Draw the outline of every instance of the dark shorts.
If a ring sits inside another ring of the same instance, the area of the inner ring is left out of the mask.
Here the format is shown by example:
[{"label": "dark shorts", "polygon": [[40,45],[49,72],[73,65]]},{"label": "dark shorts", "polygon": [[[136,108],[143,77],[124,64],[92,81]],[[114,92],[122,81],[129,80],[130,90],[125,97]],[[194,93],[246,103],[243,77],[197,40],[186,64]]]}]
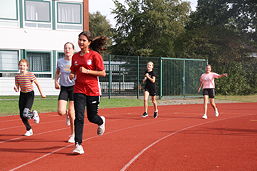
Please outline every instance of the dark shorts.
[{"label": "dark shorts", "polygon": [[59,95],[58,100],[73,101],[74,101],[74,95],[73,90],[74,90],[73,86],[66,87],[62,86],[61,85],[61,90]]},{"label": "dark shorts", "polygon": [[145,91],[148,91],[150,96],[156,96],[156,89],[152,88],[145,88]]},{"label": "dark shorts", "polygon": [[211,98],[214,98],[215,96],[215,89],[213,88],[206,88],[208,89],[203,89],[203,95],[208,95],[210,99]]}]

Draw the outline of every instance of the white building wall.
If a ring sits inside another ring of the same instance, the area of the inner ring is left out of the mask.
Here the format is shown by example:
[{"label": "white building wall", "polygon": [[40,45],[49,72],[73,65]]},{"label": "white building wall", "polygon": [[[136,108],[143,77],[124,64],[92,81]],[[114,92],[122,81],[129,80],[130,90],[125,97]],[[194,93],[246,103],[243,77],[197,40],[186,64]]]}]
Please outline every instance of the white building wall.
[{"label": "white building wall", "polygon": [[[14,88],[15,83],[15,79],[14,78],[6,77],[0,77],[0,95],[8,96],[9,95],[19,95],[19,92],[15,92],[13,88]],[[37,79],[39,83],[42,88],[42,92],[43,91],[45,95],[58,95],[60,90],[55,89],[54,85],[55,87],[54,81],[53,79],[45,78],[37,78]],[[40,95],[40,94],[35,84],[33,84],[34,86],[35,95]]]},{"label": "white building wall", "polygon": [[[39,52],[44,51],[51,52],[55,51],[59,52],[63,52],[63,47],[66,42],[72,42],[75,46],[75,52],[80,50],[77,44],[78,34],[83,30],[69,29],[59,29],[55,30],[50,28],[43,28],[25,27],[25,20],[23,20],[24,24],[24,28],[20,28],[19,24],[20,22],[20,16],[18,16],[18,20],[0,20],[0,50],[16,50],[35,51]],[[0,95],[20,95],[13,90],[14,82],[14,77],[0,77]],[[43,90],[46,95],[58,95],[59,91],[54,88],[54,78],[37,78]],[[56,2],[82,3],[83,3],[83,0],[56,0]],[[56,59],[54,60],[52,55],[51,60],[51,73],[55,73]],[[34,88],[36,95],[40,95],[36,87]],[[55,14],[57,17],[57,9],[55,9]],[[21,1],[17,1],[19,7],[19,2]],[[25,14],[23,12],[23,17]],[[83,26],[81,23],[81,27]],[[48,1],[52,2],[51,0]]]},{"label": "white building wall", "polygon": [[52,50],[63,51],[63,46],[67,41],[74,43],[75,47],[75,50],[78,50],[77,42],[80,31],[52,30],[41,29],[23,28],[0,28],[0,36],[2,40],[1,42],[0,40],[0,49],[16,49],[37,50]]}]

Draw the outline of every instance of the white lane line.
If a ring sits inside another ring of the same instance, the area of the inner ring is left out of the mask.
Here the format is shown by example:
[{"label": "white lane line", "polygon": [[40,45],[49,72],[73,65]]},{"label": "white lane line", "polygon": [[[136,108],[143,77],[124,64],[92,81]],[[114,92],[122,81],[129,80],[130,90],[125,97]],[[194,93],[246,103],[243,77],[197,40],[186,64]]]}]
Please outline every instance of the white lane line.
[{"label": "white lane line", "polygon": [[146,151],[156,144],[165,139],[171,136],[184,131],[188,129],[189,129],[199,126],[207,124],[216,122],[225,120],[230,119],[239,118],[237,117],[242,117],[247,116],[254,115],[256,114],[248,114],[250,115],[239,116],[227,118],[211,121],[195,125],[184,128],[176,131],[161,138],[155,141],[154,142],[143,149],[137,154],[126,164],[124,166],[120,171],[126,171],[131,164],[137,159]]},{"label": "white lane line", "polygon": [[[14,119],[6,120],[0,120],[0,123],[11,122],[17,121],[21,121],[21,119],[19,118],[15,119],[17,118]],[[45,118],[54,117],[61,117],[57,114],[55,115],[51,114],[43,113],[40,115],[43,115],[47,117]],[[17,116],[20,117],[18,115],[14,115],[12,116]],[[6,117],[5,115],[4,117]],[[47,115],[49,116],[46,116]],[[1,116],[0,118],[1,119]]]},{"label": "white lane line", "polygon": [[[56,121],[46,122],[40,123],[41,125],[44,124],[49,124],[59,122],[64,122],[64,120],[58,120]],[[11,127],[1,128],[0,131],[8,129],[11,129],[20,127],[24,127],[24,125],[19,125],[21,126],[17,126]],[[35,124],[31,125],[34,126],[35,126]]]},{"label": "white lane line", "polygon": [[[69,129],[67,128],[62,128],[53,130],[49,131],[43,132],[37,134],[33,134],[33,136],[40,135],[48,133],[50,133],[63,130],[65,129]],[[0,140],[0,144],[3,143],[17,140],[25,138],[25,136],[20,136],[22,137],[19,137],[7,140],[1,141]]]},{"label": "white lane line", "polygon": [[[28,162],[18,166],[10,170],[11,171],[12,171],[16,170],[33,163],[37,161],[53,154],[57,152],[72,146],[74,146],[74,144],[70,144],[68,145],[63,147],[55,150],[39,157],[32,160]],[[150,123],[140,124],[125,128],[119,129],[109,132],[106,133],[102,136],[104,136],[118,132],[119,132],[133,128],[139,127],[147,125],[154,124],[165,121],[168,121],[172,119],[166,119],[168,120],[154,121]],[[100,136],[92,136],[94,137],[90,137],[83,140],[83,141],[87,141],[91,139],[97,138]]]}]

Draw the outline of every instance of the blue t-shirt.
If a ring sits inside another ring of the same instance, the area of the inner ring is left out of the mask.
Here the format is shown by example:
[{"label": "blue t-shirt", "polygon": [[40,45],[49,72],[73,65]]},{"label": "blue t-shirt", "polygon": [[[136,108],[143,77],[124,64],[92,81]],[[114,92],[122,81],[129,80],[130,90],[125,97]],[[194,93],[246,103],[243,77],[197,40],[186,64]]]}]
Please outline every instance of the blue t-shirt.
[{"label": "blue t-shirt", "polygon": [[72,86],[76,83],[75,82],[74,80],[70,80],[69,77],[71,70],[70,71],[71,64],[71,60],[69,61],[70,60],[66,60],[63,58],[59,59],[58,58],[57,65],[57,69],[61,70],[60,71],[59,85],[60,84],[62,86],[66,86],[64,87]]}]

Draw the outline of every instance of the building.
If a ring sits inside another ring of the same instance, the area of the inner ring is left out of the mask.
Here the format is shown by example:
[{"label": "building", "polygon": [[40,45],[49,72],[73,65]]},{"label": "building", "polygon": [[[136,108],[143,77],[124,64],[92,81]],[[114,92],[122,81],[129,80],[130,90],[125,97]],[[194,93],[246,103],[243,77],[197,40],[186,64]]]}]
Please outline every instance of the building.
[{"label": "building", "polygon": [[[30,61],[30,69],[37,77],[44,91],[48,95],[57,95],[60,91],[54,89],[54,76],[57,59],[63,56],[63,45],[67,42],[72,42],[75,46],[75,50],[78,50],[77,43],[77,35],[83,30],[88,30],[89,17],[88,12],[88,0],[9,0],[0,0],[0,51],[0,95],[19,95],[13,90],[14,82],[14,77],[18,70],[18,61],[24,58]],[[35,87],[35,94],[39,94]]]}]

